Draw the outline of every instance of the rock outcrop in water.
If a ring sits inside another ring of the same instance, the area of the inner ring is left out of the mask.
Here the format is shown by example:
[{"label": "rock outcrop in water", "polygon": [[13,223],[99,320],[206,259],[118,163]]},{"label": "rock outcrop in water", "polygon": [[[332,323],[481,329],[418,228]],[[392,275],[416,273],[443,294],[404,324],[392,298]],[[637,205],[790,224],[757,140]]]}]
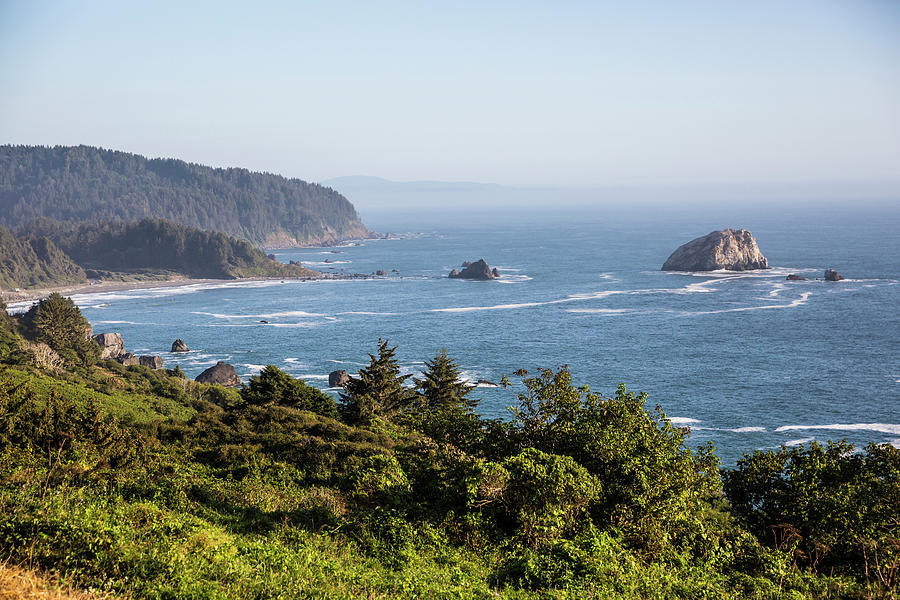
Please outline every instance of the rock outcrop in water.
[{"label": "rock outcrop in water", "polygon": [[836,270],[832,269],[827,269],[824,274],[824,279],[827,281],[839,281],[845,278],[839,274]]},{"label": "rock outcrop in water", "polygon": [[350,374],[345,370],[334,370],[329,375],[329,387],[341,387],[350,380]]},{"label": "rock outcrop in water", "polygon": [[791,281],[804,281],[807,279],[806,278],[799,275],[794,274],[791,274],[787,275],[786,280]]},{"label": "rock outcrop in water", "polygon": [[101,349],[101,360],[115,359],[124,353],[124,343],[123,339],[119,333],[102,333],[91,336],[94,341]]},{"label": "rock outcrop in water", "polygon": [[173,342],[171,349],[171,353],[178,353],[189,352],[189,348],[183,340],[179,338]]},{"label": "rock outcrop in water", "polygon": [[700,271],[727,270],[742,271],[768,268],[768,261],[759,249],[757,243],[750,232],[746,230],[727,229],[713,232],[684,244],[673,252],[661,268],[665,271]]},{"label": "rock outcrop in water", "polygon": [[500,274],[496,268],[492,269],[483,258],[473,262],[465,261],[461,266],[463,270],[453,269],[448,276],[450,278],[455,278],[479,280],[489,280],[499,278]]},{"label": "rock outcrop in water", "polygon": [[241,381],[236,372],[233,366],[220,360],[217,364],[207,369],[194,379],[198,382],[208,384],[216,384],[228,387],[235,387],[241,385]]}]

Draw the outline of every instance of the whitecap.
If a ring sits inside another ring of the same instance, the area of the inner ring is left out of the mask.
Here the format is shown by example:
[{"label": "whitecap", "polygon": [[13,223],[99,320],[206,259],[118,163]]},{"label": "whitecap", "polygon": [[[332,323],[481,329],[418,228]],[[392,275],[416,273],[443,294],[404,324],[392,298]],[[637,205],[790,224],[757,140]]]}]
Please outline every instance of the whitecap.
[{"label": "whitecap", "polygon": [[784,442],[784,445],[790,447],[797,446],[806,443],[814,441],[816,439],[813,437],[809,437],[807,438],[803,438],[795,439]]},{"label": "whitecap", "polygon": [[582,309],[566,309],[566,312],[572,313],[593,314],[620,314],[629,312],[633,309],[623,308],[616,309],[602,308],[584,308]]},{"label": "whitecap", "polygon": [[301,379],[328,380],[330,375],[324,374],[326,375],[318,374],[301,374],[297,376]]},{"label": "whitecap", "polygon": [[788,425],[779,427],[774,431],[779,432],[799,430],[826,430],[849,431],[871,431],[881,433],[896,434],[900,434],[900,424],[870,423],[857,423],[853,424],[836,424],[814,425]]},{"label": "whitecap", "polygon": [[748,311],[770,309],[793,308],[804,305],[813,292],[803,292],[800,298],[794,300],[787,304],[743,307],[705,311],[685,311],[680,313],[680,316],[694,316]]},{"label": "whitecap", "polygon": [[730,429],[725,429],[726,431],[730,431],[736,433],[745,433],[762,432],[766,431],[766,427],[754,426],[744,426],[746,427],[741,427]]},{"label": "whitecap", "polygon": [[685,417],[668,417],[668,420],[674,425],[687,425],[695,423],[700,423],[701,421],[697,419]]}]

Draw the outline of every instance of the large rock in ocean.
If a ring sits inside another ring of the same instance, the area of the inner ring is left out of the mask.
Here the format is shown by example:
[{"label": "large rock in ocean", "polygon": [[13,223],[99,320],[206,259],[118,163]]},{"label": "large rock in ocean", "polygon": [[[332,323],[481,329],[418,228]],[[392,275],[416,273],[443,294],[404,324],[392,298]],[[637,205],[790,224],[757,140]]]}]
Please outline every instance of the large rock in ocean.
[{"label": "large rock in ocean", "polygon": [[103,333],[92,336],[93,341],[101,348],[101,360],[115,359],[124,353],[124,343],[123,339],[119,333]]},{"label": "large rock in ocean", "polygon": [[827,269],[824,274],[824,279],[827,281],[839,281],[845,278],[839,274],[836,270],[832,269]]},{"label": "large rock in ocean", "polygon": [[454,268],[447,277],[452,278],[457,278],[479,280],[489,280],[499,278],[500,275],[497,269],[492,269],[483,258],[473,262],[467,261],[462,264],[462,272]]},{"label": "large rock in ocean", "polygon": [[189,352],[189,348],[183,340],[179,338],[173,342],[171,349],[171,353],[178,353]]},{"label": "large rock in ocean", "polygon": [[704,271],[723,270],[743,271],[769,268],[767,259],[760,251],[755,240],[750,232],[746,230],[727,229],[713,232],[684,244],[673,252],[661,268],[665,271]]},{"label": "large rock in ocean", "polygon": [[194,379],[198,382],[208,384],[216,384],[228,387],[235,387],[241,385],[241,381],[232,365],[219,361],[217,364],[207,369]]},{"label": "large rock in ocean", "polygon": [[350,380],[350,374],[345,370],[334,370],[329,375],[329,387],[341,387]]}]

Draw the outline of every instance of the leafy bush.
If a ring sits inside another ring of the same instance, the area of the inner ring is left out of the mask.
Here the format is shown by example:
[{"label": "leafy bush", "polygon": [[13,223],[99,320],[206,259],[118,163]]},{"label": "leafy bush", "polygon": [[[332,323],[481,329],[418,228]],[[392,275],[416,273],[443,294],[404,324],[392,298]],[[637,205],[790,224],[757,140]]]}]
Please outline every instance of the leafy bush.
[{"label": "leafy bush", "polygon": [[65,298],[55,292],[46,298],[33,305],[20,319],[27,337],[37,342],[45,343],[58,353],[71,364],[92,365],[100,358],[100,348],[90,337],[91,325],[81,314],[79,309],[70,298]]},{"label": "leafy bush", "polygon": [[302,410],[310,411],[328,417],[337,418],[337,409],[334,400],[327,394],[314,387],[308,385],[303,381],[292,377],[283,371],[272,365],[268,365],[257,375],[252,376],[249,382],[240,391],[241,398],[248,405],[264,406],[270,404],[293,407]]}]

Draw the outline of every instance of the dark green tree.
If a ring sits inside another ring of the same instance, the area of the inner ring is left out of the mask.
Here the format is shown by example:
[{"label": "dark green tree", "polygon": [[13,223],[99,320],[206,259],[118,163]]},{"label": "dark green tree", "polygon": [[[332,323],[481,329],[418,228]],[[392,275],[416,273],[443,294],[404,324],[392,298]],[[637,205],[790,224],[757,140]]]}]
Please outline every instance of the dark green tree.
[{"label": "dark green tree", "polygon": [[457,410],[465,412],[473,410],[477,405],[479,401],[468,398],[469,393],[476,388],[462,379],[460,368],[454,359],[448,357],[444,347],[432,360],[425,361],[427,369],[423,374],[423,379],[414,379],[417,388],[420,392],[422,403],[427,410]]},{"label": "dark green tree", "polygon": [[341,415],[346,422],[353,424],[368,425],[377,417],[390,418],[413,403],[415,396],[415,392],[403,385],[410,375],[400,375],[400,368],[395,356],[396,347],[390,348],[387,340],[378,339],[378,355],[370,354],[370,365],[359,370],[359,377],[351,377],[340,396],[342,403],[340,410]]},{"label": "dark green tree", "polygon": [[88,366],[96,363],[100,355],[100,348],[90,337],[91,325],[82,315],[79,309],[72,300],[54,292],[47,298],[35,304],[26,312],[21,321],[27,337],[35,341],[46,343],[68,362]]},{"label": "dark green tree", "polygon": [[469,452],[474,452],[482,437],[482,423],[474,411],[479,401],[468,396],[476,388],[462,378],[460,369],[456,361],[447,356],[446,349],[441,349],[432,360],[426,361],[426,370],[423,374],[423,378],[414,380],[419,394],[414,410],[410,412],[408,421],[415,428],[437,441],[450,443]]},{"label": "dark green tree", "polygon": [[268,365],[259,374],[251,377],[249,383],[240,390],[242,399],[246,405],[264,406],[272,404],[306,410],[325,416],[337,418],[336,404],[332,397],[318,389],[308,385],[303,381],[292,377],[283,371],[272,365]]}]

